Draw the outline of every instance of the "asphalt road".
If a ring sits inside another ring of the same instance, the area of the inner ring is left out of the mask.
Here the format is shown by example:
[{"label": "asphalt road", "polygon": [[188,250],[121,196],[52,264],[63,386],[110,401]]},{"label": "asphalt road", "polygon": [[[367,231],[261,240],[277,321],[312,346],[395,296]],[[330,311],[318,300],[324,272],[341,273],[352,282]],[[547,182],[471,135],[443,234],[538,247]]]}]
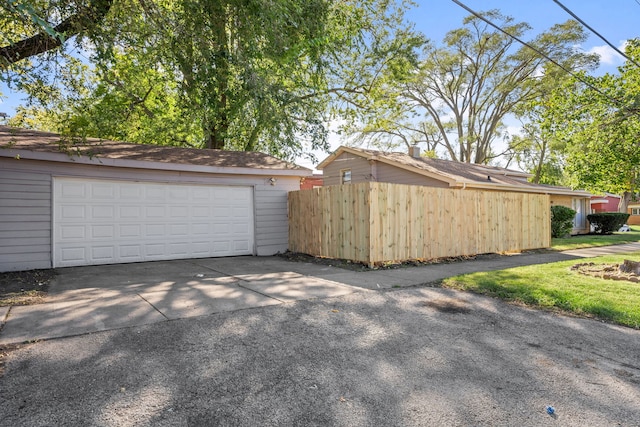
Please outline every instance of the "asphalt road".
[{"label": "asphalt road", "polygon": [[[201,426],[411,426],[442,425],[583,426],[640,425],[640,331],[593,321],[528,310],[485,297],[443,289],[421,287],[397,290],[366,291],[334,298],[296,302],[178,320],[35,343],[11,353],[0,386],[0,424],[4,426]],[[545,411],[546,405],[555,407],[554,418]]]}]

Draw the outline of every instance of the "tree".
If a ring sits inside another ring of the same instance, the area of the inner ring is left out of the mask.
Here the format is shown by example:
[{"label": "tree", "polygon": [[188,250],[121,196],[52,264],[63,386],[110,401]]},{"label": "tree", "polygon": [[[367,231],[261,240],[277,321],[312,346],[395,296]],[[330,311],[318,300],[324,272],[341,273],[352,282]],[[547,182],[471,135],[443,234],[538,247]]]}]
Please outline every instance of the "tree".
[{"label": "tree", "polygon": [[[78,34],[95,28],[104,18],[111,8],[113,0],[90,0],[85,4],[81,3],[63,2],[51,4],[42,15],[36,11],[33,2],[18,0],[10,0],[0,6],[4,16],[0,20],[0,27],[10,29],[10,31],[3,31],[0,35],[0,66],[6,66],[33,56],[58,48],[69,38]],[[58,17],[64,17],[58,24],[54,25],[49,21]],[[37,32],[30,36],[25,35],[28,30]],[[71,6],[72,13],[67,14],[67,9]]]},{"label": "tree", "polygon": [[[383,69],[397,68],[414,57],[414,48],[422,41],[404,22],[403,13],[407,5],[383,0],[351,0],[343,1],[311,0],[182,0],[174,2],[158,0],[115,0],[98,29],[77,42],[91,53],[89,69],[73,73],[66,67],[57,74],[77,81],[46,93],[21,111],[20,121],[37,126],[43,123],[58,123],[57,129],[89,136],[144,142],[177,143],[200,147],[263,151],[290,159],[311,149],[327,146],[325,125],[332,113],[339,114],[358,104],[363,94],[376,90],[378,76]],[[35,94],[39,90],[29,80],[13,75],[20,86]],[[57,82],[45,81],[38,86],[52,88]],[[163,100],[168,111],[162,111]]]},{"label": "tree", "polygon": [[[554,64],[547,64],[542,74],[537,97],[530,101],[523,103],[517,108],[515,113],[520,119],[522,123],[522,135],[516,135],[510,140],[508,156],[516,161],[521,169],[533,174],[532,182],[536,183],[556,185],[566,184],[564,174],[566,144],[563,139],[558,137],[563,131],[565,117],[554,107],[566,101],[568,93],[573,87],[573,77]],[[584,55],[581,69],[587,70],[595,69],[598,63],[598,58]]]},{"label": "tree", "polygon": [[[566,143],[566,171],[572,185],[582,187],[594,192],[608,192],[622,195],[619,210],[626,213],[628,203],[637,192],[640,179],[640,88],[640,69],[634,64],[627,61],[619,70],[619,75],[606,74],[599,77],[591,77],[583,75],[573,80],[571,86],[564,88],[558,92],[556,98],[558,102],[553,105],[553,114],[560,119],[557,134]],[[627,42],[626,55],[636,62],[640,60],[640,40],[634,40]]]},{"label": "tree", "polygon": [[[414,71],[412,79],[402,81],[396,86],[390,78],[386,109],[401,117],[384,123],[371,116],[359,117],[364,126],[354,126],[359,131],[368,132],[372,129],[411,140],[416,128],[431,130],[421,139],[430,143],[429,148],[439,146],[450,159],[462,162],[486,163],[503,154],[495,150],[495,143],[503,134],[505,117],[516,112],[519,107],[539,96],[544,67],[547,60],[525,46],[518,46],[514,39],[494,29],[478,17],[470,16],[464,20],[464,27],[448,32],[441,47],[431,44],[425,48],[420,66]],[[537,36],[529,43],[547,55],[571,68],[582,66],[585,56],[577,52],[574,46],[585,39],[585,32],[575,21],[566,21]],[[494,10],[483,14],[513,36],[522,37],[531,28],[525,23],[518,23]],[[406,105],[403,110],[398,105]]]}]

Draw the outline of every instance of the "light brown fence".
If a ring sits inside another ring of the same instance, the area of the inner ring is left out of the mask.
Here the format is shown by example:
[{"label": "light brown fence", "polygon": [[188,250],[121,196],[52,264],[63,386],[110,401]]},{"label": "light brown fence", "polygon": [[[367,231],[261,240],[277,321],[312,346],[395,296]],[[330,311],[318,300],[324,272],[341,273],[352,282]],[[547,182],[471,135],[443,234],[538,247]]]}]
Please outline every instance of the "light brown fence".
[{"label": "light brown fence", "polygon": [[347,185],[331,186],[289,193],[289,250],[317,256],[345,259],[372,264],[384,262],[518,251],[550,246],[550,204],[548,195],[510,192],[432,188],[421,186],[369,182]]}]

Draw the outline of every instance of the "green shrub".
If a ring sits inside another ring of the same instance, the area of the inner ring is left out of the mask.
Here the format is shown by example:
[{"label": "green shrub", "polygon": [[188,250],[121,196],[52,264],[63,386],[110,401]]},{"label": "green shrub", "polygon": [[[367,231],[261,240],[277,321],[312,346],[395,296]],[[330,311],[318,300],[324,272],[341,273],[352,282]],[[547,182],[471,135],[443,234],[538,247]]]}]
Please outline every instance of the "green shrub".
[{"label": "green shrub", "polygon": [[611,234],[615,231],[619,230],[621,226],[625,224],[631,214],[626,213],[610,212],[600,213],[586,215],[588,220],[594,228],[594,232],[598,234]]},{"label": "green shrub", "polygon": [[551,232],[553,238],[563,237],[569,234],[573,228],[573,220],[577,211],[567,207],[559,205],[551,206]]}]

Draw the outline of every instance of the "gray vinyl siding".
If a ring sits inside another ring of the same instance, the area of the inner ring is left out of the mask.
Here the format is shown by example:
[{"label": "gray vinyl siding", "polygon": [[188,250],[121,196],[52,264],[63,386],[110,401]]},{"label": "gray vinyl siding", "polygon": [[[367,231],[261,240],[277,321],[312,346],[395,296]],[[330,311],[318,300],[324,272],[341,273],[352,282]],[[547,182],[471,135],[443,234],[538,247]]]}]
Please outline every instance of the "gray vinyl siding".
[{"label": "gray vinyl siding", "polygon": [[385,163],[377,162],[377,181],[382,182],[411,185],[420,185],[424,186],[448,188],[450,186],[445,182],[441,181],[419,174],[390,165]]},{"label": "gray vinyl siding", "polygon": [[448,188],[448,183],[438,180],[391,165],[377,161],[372,164],[366,159],[362,157],[348,153],[343,153],[323,169],[324,185],[340,185],[341,171],[345,169],[351,169],[353,183],[367,182],[371,181],[376,182],[383,182],[412,185],[422,185],[426,186]]},{"label": "gray vinyl siding", "polygon": [[323,186],[341,184],[341,170],[346,169],[351,169],[351,175],[352,183],[358,183],[363,182],[376,181],[375,177],[372,174],[370,163],[365,158],[348,153],[343,153],[323,169]]},{"label": "gray vinyl siding", "polygon": [[21,162],[15,160],[11,162],[0,158],[0,271],[14,271],[51,268],[51,175],[38,169],[31,171],[18,166],[14,163]]},{"label": "gray vinyl siding", "polygon": [[300,178],[295,176],[277,176],[276,185],[270,185],[269,176],[229,175],[125,168],[6,158],[0,158],[0,271],[13,271],[29,269],[52,268],[51,225],[52,178],[57,177],[82,177],[96,179],[130,180],[155,182],[222,185],[250,186],[254,189],[255,255],[264,256],[286,251],[288,247],[288,226],[287,193],[299,189]]},{"label": "gray vinyl siding", "polygon": [[256,230],[255,235],[257,255],[261,256],[266,255],[272,255],[279,252],[282,253],[288,249],[288,223],[287,192],[292,191],[299,190],[299,179],[295,178],[286,180],[278,178],[277,186],[263,185],[257,186],[255,194]]}]

